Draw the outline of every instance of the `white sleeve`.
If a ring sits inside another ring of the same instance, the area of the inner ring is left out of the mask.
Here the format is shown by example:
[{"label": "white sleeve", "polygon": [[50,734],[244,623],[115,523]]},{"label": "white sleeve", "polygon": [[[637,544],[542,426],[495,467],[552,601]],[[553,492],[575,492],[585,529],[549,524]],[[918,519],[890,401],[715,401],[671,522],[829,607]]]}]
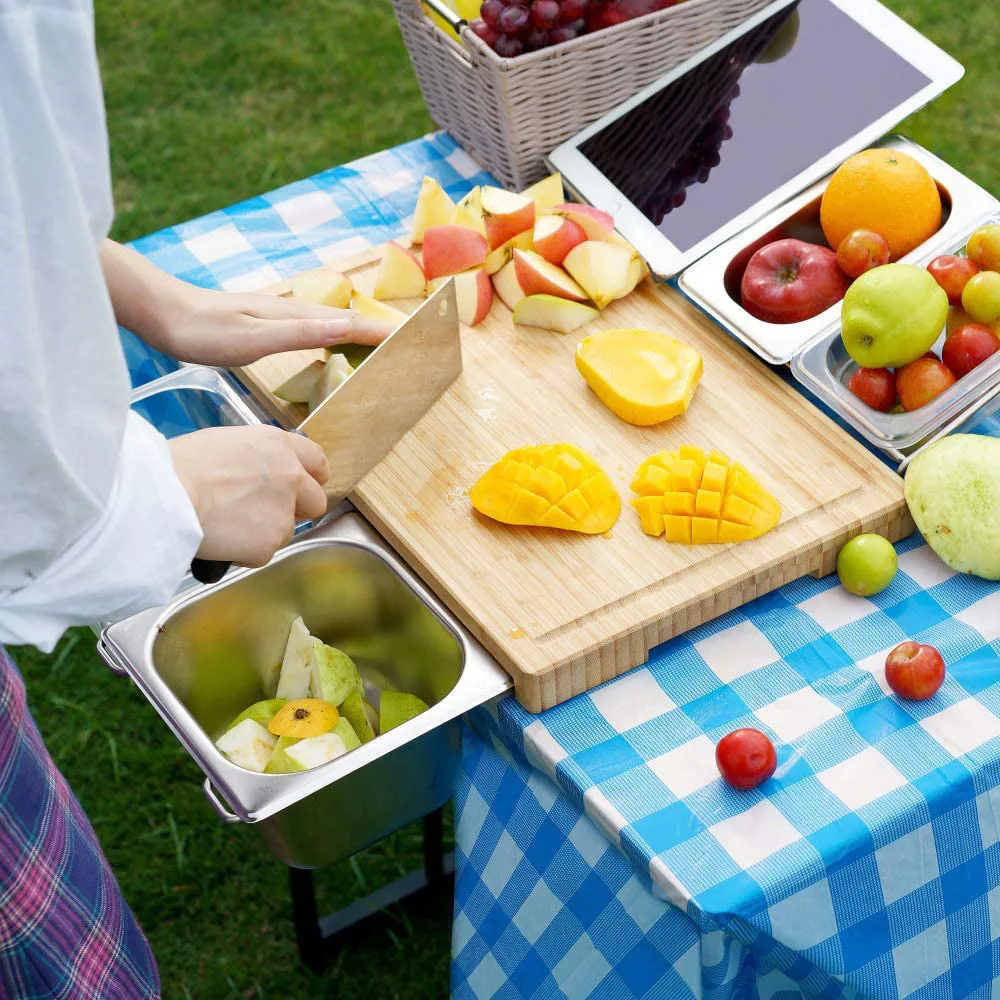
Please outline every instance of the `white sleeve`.
[{"label": "white sleeve", "polygon": [[192,505],[174,470],[165,438],[135,413],[129,415],[116,479],[104,515],[24,589],[0,595],[0,643],[31,644],[46,652],[51,650],[66,627],[120,616],[168,601],[188,568],[203,536]]}]

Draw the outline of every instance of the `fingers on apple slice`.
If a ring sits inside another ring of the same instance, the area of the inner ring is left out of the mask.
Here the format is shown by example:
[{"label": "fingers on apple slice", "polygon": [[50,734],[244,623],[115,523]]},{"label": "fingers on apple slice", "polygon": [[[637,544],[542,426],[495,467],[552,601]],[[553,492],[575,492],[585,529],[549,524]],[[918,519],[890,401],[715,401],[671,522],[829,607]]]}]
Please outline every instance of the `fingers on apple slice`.
[{"label": "fingers on apple slice", "polygon": [[561,175],[556,173],[534,184],[522,192],[524,196],[530,198],[535,202],[537,213],[546,212],[565,202],[565,197]]},{"label": "fingers on apple slice", "polygon": [[338,271],[324,267],[293,276],[290,281],[292,297],[301,301],[340,308],[345,308],[349,305],[353,291],[353,285],[350,279]]},{"label": "fingers on apple slice", "polygon": [[[489,276],[484,268],[480,267],[454,275],[456,298],[460,322],[468,326],[479,325],[489,312],[493,301],[494,289]],[[430,285],[431,294],[451,277],[442,277],[433,280]]]},{"label": "fingers on apple slice", "polygon": [[485,267],[488,274],[493,275],[503,268],[507,263],[511,261],[514,249],[531,250],[533,245],[533,230],[529,229],[517,235],[489,253],[485,263]]},{"label": "fingers on apple slice", "polygon": [[571,333],[600,316],[599,311],[591,306],[549,294],[534,294],[525,297],[517,305],[513,312],[514,322],[521,325],[537,327],[562,333]]},{"label": "fingers on apple slice", "polygon": [[572,220],[583,229],[587,236],[588,240],[599,241],[608,241],[614,232],[614,218],[608,213],[589,205],[573,203],[562,203],[551,210],[552,214],[563,216]]},{"label": "fingers on apple slice", "polygon": [[487,241],[491,250],[498,248],[521,233],[532,230],[536,220],[536,205],[531,198],[495,187],[487,186],[482,189],[481,202],[482,213],[485,225]]},{"label": "fingers on apple slice", "polygon": [[411,243],[418,245],[422,243],[426,230],[434,226],[448,224],[452,221],[456,208],[455,204],[435,178],[424,176],[416,205],[411,234]]},{"label": "fingers on apple slice", "polygon": [[538,254],[532,251],[514,250],[513,257],[517,278],[523,292],[528,296],[539,294],[552,295],[579,302],[587,301],[588,294],[566,271],[550,263]]},{"label": "fingers on apple slice", "polygon": [[427,279],[422,265],[417,257],[394,241],[390,241],[386,245],[376,274],[373,294],[376,299],[384,300],[423,297],[427,289]]},{"label": "fingers on apple slice", "polygon": [[517,277],[515,262],[511,260],[493,276],[492,280],[496,292],[509,310],[514,311],[520,301],[525,298],[525,294],[521,287]]},{"label": "fingers on apple slice", "polygon": [[453,224],[429,228],[425,233],[423,248],[423,267],[428,279],[432,280],[438,277],[456,274],[466,270],[484,265],[488,254],[487,242],[484,236],[472,229]]},{"label": "fingers on apple slice", "polygon": [[632,275],[631,271],[634,254],[622,247],[607,242],[588,240],[578,245],[568,253],[563,263],[566,270],[585,291],[587,295],[599,309],[603,309],[612,301],[620,297],[624,292]]},{"label": "fingers on apple slice", "polygon": [[532,240],[535,252],[554,265],[561,265],[568,253],[576,246],[586,241],[587,237],[584,231],[578,224],[563,216],[550,215],[539,218],[535,224]]}]

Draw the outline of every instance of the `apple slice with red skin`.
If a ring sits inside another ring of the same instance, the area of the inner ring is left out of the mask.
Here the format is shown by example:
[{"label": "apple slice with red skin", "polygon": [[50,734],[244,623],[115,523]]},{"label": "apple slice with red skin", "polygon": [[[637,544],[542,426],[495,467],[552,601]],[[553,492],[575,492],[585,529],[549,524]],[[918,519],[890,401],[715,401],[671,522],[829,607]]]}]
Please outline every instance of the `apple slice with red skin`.
[{"label": "apple slice with red skin", "polygon": [[376,299],[385,300],[422,297],[427,290],[427,279],[422,265],[417,257],[394,241],[389,241],[386,245],[376,273],[373,295]]},{"label": "apple slice with red skin", "polygon": [[579,225],[566,217],[550,215],[541,217],[536,221],[533,234],[534,251],[554,265],[560,265],[570,251],[587,239],[585,232]]},{"label": "apple slice with red skin", "polygon": [[573,332],[599,316],[599,311],[589,305],[546,294],[535,294],[523,298],[514,309],[513,318],[515,323],[565,333]]},{"label": "apple slice with red skin", "polygon": [[568,254],[563,263],[566,270],[582,288],[599,309],[604,309],[610,302],[619,297],[628,284],[632,262],[634,255],[624,248],[607,242],[589,240],[578,245]]},{"label": "apple slice with red skin", "polygon": [[486,230],[481,201],[482,197],[482,188],[477,186],[467,193],[457,204],[450,223],[473,229],[485,237]]},{"label": "apple slice with red skin", "polygon": [[529,229],[524,231],[490,252],[486,259],[485,266],[487,273],[491,275],[496,273],[512,260],[513,249],[531,250],[533,246],[533,231]]},{"label": "apple slice with red skin", "polygon": [[411,235],[411,242],[415,245],[422,244],[424,233],[433,226],[451,223],[456,206],[437,180],[428,176],[424,176],[415,209]]},{"label": "apple slice with red skin", "polygon": [[748,263],[741,282],[741,304],[746,311],[756,318],[766,322],[780,324],[799,322],[816,316],[843,299],[850,282],[838,265],[836,255],[829,248],[795,239],[784,239],[769,244],[756,251]]},{"label": "apple slice with red skin", "polygon": [[526,296],[541,294],[557,296],[569,300],[580,302],[586,301],[588,295],[569,274],[532,251],[515,250],[512,255],[518,282]]},{"label": "apple slice with red skin", "polygon": [[511,260],[492,277],[493,284],[497,295],[512,312],[525,295],[517,279],[515,262]]},{"label": "apple slice with red skin", "polygon": [[423,266],[428,280],[443,276],[451,275],[483,265],[488,255],[487,240],[475,230],[454,224],[432,227],[424,234],[423,255]]},{"label": "apple slice with red skin", "polygon": [[565,203],[556,206],[551,210],[551,214],[564,216],[579,225],[585,232],[589,240],[604,241],[609,240],[614,231],[614,217],[608,213],[588,205],[572,203]]},{"label": "apple slice with red skin", "polygon": [[535,202],[530,198],[498,188],[488,186],[483,188],[481,198],[481,208],[486,230],[487,242],[491,250],[498,248],[519,234],[532,229],[535,223],[536,213]]},{"label": "apple slice with red skin", "polygon": [[[486,317],[492,305],[494,292],[493,286],[484,268],[481,267],[454,275],[456,298],[460,321],[467,326],[476,326]],[[435,291],[450,278],[442,277],[431,282],[430,291]]]}]

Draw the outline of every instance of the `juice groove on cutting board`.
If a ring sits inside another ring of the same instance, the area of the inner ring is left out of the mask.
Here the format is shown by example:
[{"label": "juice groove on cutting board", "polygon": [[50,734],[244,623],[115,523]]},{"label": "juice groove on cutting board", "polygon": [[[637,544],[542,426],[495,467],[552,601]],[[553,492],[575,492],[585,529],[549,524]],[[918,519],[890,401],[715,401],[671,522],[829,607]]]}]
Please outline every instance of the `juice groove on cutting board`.
[{"label": "juice groove on cutting board", "polygon": [[[436,405],[357,487],[352,501],[513,676],[519,701],[532,712],[552,706],[641,664],[655,645],[805,575],[832,573],[839,546],[860,531],[877,531],[895,541],[913,531],[899,477],[671,289],[647,282],[579,333],[567,336],[515,325],[499,298],[483,325],[463,331],[464,371]],[[782,522],[761,539],[732,545],[684,546],[645,536],[629,503],[633,471],[649,455],[686,443],[719,450],[745,465],[782,504]],[[504,452],[523,445],[567,440],[589,451],[613,480],[623,499],[623,512],[608,536],[589,537],[554,530],[510,527],[489,521],[472,510],[466,491]],[[622,422],[599,402],[575,369],[574,352],[581,337],[598,329],[631,326],[663,331],[689,343],[703,354],[705,373],[688,413],[654,428],[636,428]],[[297,426],[306,410],[277,400],[269,392],[302,364],[296,358],[279,354],[236,372],[285,426]],[[378,249],[338,263],[362,291],[371,291]],[[417,302],[395,303],[406,312]],[[287,294],[286,284],[268,290]]]}]

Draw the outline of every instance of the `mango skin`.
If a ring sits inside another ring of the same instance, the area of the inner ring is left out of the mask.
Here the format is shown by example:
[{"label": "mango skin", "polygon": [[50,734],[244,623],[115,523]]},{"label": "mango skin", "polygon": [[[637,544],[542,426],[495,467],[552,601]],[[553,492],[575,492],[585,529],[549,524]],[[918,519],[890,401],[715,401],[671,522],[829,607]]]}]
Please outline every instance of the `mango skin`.
[{"label": "mango skin", "polygon": [[687,344],[658,332],[639,329],[613,329],[598,332],[583,339],[577,347],[576,364],[579,372],[604,405],[622,420],[637,426],[652,426],[683,414],[689,406],[703,373],[703,362],[699,353]]},{"label": "mango skin", "polygon": [[906,470],[904,489],[905,499],[918,529],[934,551],[953,570],[978,576],[988,580],[1000,580],[1000,439],[977,435],[953,434],[930,446],[913,460]]}]

